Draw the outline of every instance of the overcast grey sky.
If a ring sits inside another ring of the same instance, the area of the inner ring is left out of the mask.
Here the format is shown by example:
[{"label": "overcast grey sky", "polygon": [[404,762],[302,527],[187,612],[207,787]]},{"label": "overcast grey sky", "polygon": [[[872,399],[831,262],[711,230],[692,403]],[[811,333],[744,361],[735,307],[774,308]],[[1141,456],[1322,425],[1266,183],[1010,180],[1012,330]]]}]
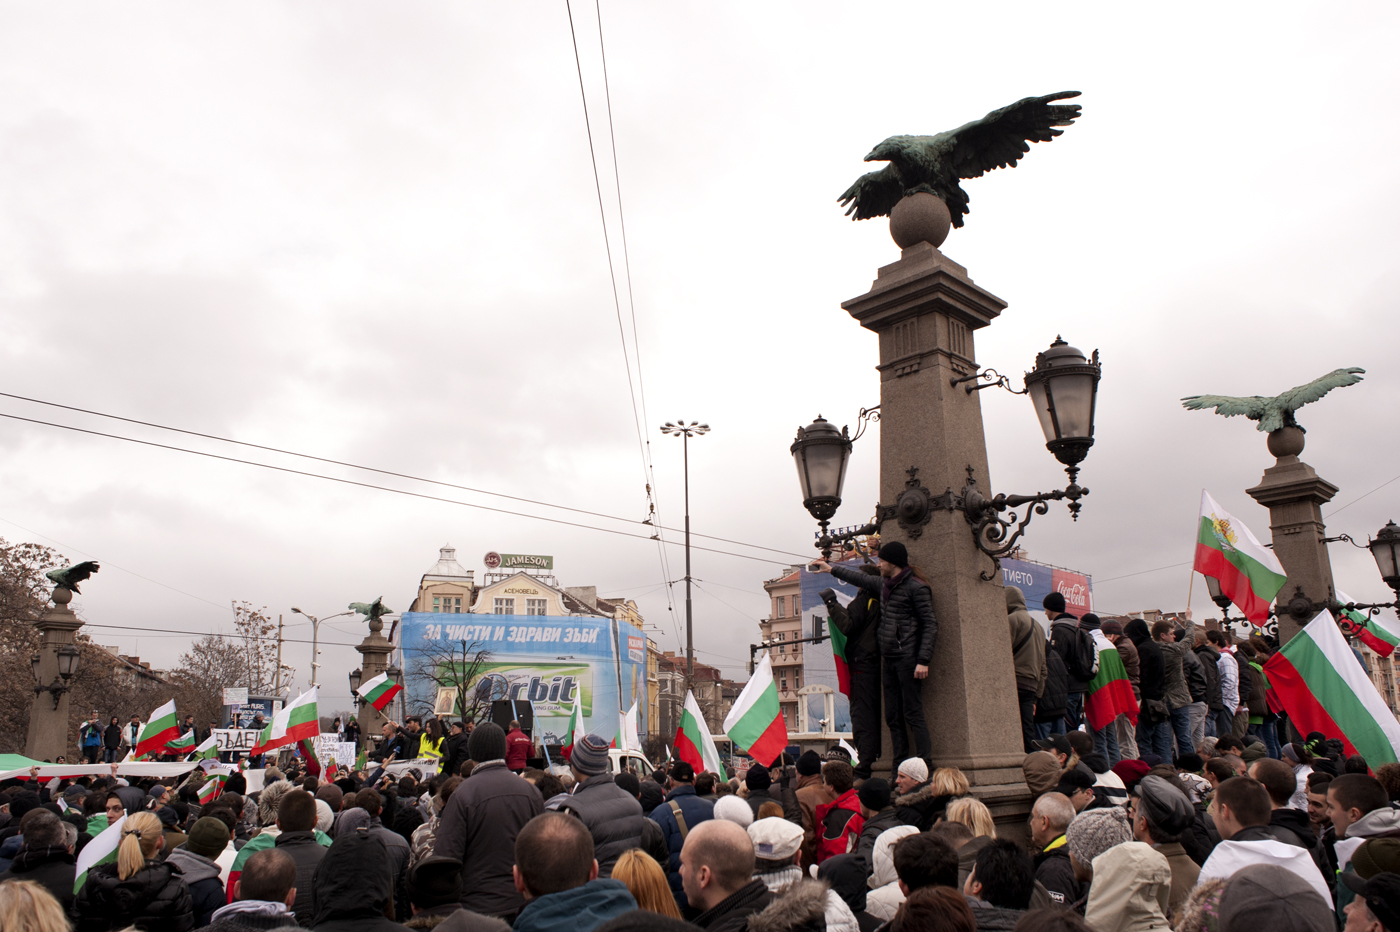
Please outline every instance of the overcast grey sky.
[{"label": "overcast grey sky", "polygon": [[[1188,562],[1201,487],[1267,541],[1268,515],[1243,494],[1272,462],[1251,423],[1181,410],[1178,397],[1202,392],[1274,394],[1344,364],[1366,367],[1366,380],[1303,411],[1308,462],[1341,488],[1334,509],[1395,477],[1397,456],[1397,70],[1400,11],[1392,4],[885,4],[605,3],[602,12],[651,444],[664,523],[680,526],[680,447],[654,428],[675,417],[708,421],[714,433],[692,444],[691,508],[696,531],[806,554],[812,535],[787,450],[795,428],[820,413],[841,424],[878,400],[874,339],[839,308],[898,255],[882,220],[852,224],[834,201],[884,136],[946,130],[1027,95],[1080,89],[1083,118],[1016,168],[966,182],[973,213],[943,249],[1011,306],[978,340],[979,362],[1018,375],[1057,334],[1104,357],[1096,443],[1080,479],[1093,490],[1077,526],[1060,507],[1031,526],[1031,556],[1094,574],[1096,605],[1109,612],[1185,605],[1189,573]],[[645,516],[643,479],[564,3],[0,4],[0,390],[630,518]],[[228,630],[230,599],[327,615],[377,595],[403,610],[444,542],[479,573],[486,550],[554,554],[560,582],[637,598],[664,648],[676,643],[654,543],[274,472],[0,419],[0,537],[49,543],[105,564],[77,603],[99,640],[167,666],[191,638],[163,632]],[[782,556],[717,544],[776,562],[697,552],[699,657],[738,673]],[[1025,493],[1064,484],[1025,398],[982,393],[995,489]],[[619,277],[622,264],[594,6],[573,8]],[[0,411],[244,457],[249,452],[0,398]],[[1400,481],[1338,513],[1328,528],[1363,538],[1400,513]],[[840,524],[862,521],[876,497],[875,437],[857,444]],[[1367,554],[1333,545],[1338,584],[1356,598],[1389,598]],[[323,656],[326,701],[343,701],[354,651],[332,646]],[[503,500],[372,477],[376,483],[500,507]],[[363,629],[341,618],[322,637],[349,645]],[[309,647],[293,643],[288,656],[306,682]],[[258,460],[305,470],[305,462],[254,452]]]}]

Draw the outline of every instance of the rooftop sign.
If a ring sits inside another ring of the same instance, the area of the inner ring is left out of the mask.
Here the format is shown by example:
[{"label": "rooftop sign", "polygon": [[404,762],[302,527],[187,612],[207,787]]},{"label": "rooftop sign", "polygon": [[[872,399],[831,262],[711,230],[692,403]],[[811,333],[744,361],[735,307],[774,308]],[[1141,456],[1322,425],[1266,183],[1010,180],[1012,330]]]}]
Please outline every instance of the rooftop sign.
[{"label": "rooftop sign", "polygon": [[484,564],[489,570],[502,569],[532,569],[553,570],[553,557],[548,555],[506,554],[497,553],[493,551],[486,554],[484,558]]}]

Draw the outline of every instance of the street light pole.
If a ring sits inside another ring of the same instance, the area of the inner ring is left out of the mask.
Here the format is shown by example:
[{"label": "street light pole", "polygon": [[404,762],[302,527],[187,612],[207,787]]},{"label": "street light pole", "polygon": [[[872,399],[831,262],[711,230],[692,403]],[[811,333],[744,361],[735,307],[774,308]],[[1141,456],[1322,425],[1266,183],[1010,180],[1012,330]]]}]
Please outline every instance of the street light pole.
[{"label": "street light pole", "polygon": [[319,656],[318,639],[319,624],[324,620],[345,615],[352,614],[352,612],[342,612],[322,619],[304,612],[296,607],[292,607],[291,612],[301,614],[311,622],[313,630],[311,672],[310,686],[314,687],[318,686],[317,678],[320,665],[318,661]]},{"label": "street light pole", "polygon": [[691,575],[690,520],[688,492],[688,440],[691,435],[702,436],[710,431],[709,425],[692,421],[688,424],[681,420],[674,423],[668,422],[660,428],[664,434],[681,436],[683,440],[684,504],[685,511],[684,524],[685,575],[686,591],[685,603],[686,620],[687,691],[693,691],[694,673],[693,629]]}]

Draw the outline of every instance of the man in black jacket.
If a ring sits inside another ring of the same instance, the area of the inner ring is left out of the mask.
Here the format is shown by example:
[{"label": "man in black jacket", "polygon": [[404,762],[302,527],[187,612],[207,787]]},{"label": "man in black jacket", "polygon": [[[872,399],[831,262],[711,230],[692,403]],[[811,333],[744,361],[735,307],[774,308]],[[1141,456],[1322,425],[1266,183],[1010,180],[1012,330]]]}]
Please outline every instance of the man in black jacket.
[{"label": "man in black jacket", "polygon": [[1066,796],[1052,791],[1041,796],[1034,804],[1029,823],[1033,849],[1037,852],[1034,856],[1035,878],[1046,888],[1055,904],[1068,907],[1076,903],[1080,896],[1080,885],[1075,876],[1066,845],[1066,829],[1076,816],[1075,807]]},{"label": "man in black jacket", "polygon": [[1078,729],[1082,717],[1084,697],[1089,681],[1075,673],[1074,659],[1079,647],[1080,628],[1078,618],[1066,612],[1066,601],[1062,593],[1055,591],[1043,597],[1042,605],[1050,623],[1050,648],[1059,654],[1069,673],[1068,684],[1067,712],[1062,723],[1052,723],[1051,734]]},{"label": "man in black jacket", "polygon": [[680,872],[684,891],[691,906],[702,911],[693,921],[696,926],[716,932],[738,932],[747,928],[748,917],[764,909],[775,898],[762,880],[752,880],[756,861],[752,840],[746,831],[737,824],[723,819],[710,819],[688,833],[681,853]]},{"label": "man in black jacket", "polygon": [[610,878],[612,868],[623,852],[640,846],[645,818],[639,799],[615,783],[613,774],[609,773],[609,741],[601,736],[588,734],[575,743],[569,762],[576,784],[570,795],[550,807],[571,813],[581,820],[592,836],[599,877]]},{"label": "man in black jacket", "polygon": [[891,734],[893,765],[895,769],[909,754],[909,735],[912,734],[915,753],[931,767],[932,748],[922,700],[923,682],[927,678],[937,630],[930,587],[917,568],[910,565],[906,546],[897,540],[882,545],[879,551],[880,580],[858,570],[817,561],[810,569],[830,573],[861,590],[880,592],[881,611],[877,631],[877,642],[881,653],[885,718]]},{"label": "man in black jacket", "polygon": [[[859,761],[856,771],[857,779],[870,779],[873,765],[881,755],[880,702],[881,697],[880,656],[877,633],[880,620],[879,592],[862,588],[846,607],[841,606],[833,589],[826,589],[820,593],[835,625],[846,637],[846,660],[850,678],[850,711],[854,743]],[[860,566],[860,571],[875,578],[879,578],[879,568],[872,563]]]},{"label": "man in black jacket", "polygon": [[1140,753],[1153,753],[1164,760],[1173,760],[1170,715],[1165,702],[1165,666],[1160,646],[1152,639],[1150,630],[1142,618],[1130,620],[1124,627],[1124,633],[1139,651],[1141,706],[1137,736]]},{"label": "man in black jacket", "polygon": [[320,844],[314,834],[317,816],[316,799],[304,790],[294,790],[285,794],[278,804],[276,824],[280,832],[274,843],[276,849],[288,855],[296,865],[296,882],[297,898],[292,908],[299,924],[309,927],[314,916],[312,909],[312,886],[316,868],[324,857],[327,849]]},{"label": "man in black jacket", "polygon": [[1249,768],[1248,775],[1263,785],[1269,795],[1272,805],[1269,832],[1279,841],[1312,851],[1317,847],[1317,837],[1310,823],[1307,812],[1288,807],[1296,788],[1296,778],[1291,767],[1285,762],[1265,757],[1252,763]]},{"label": "man in black jacket", "polygon": [[442,757],[441,773],[445,776],[453,776],[460,775],[460,768],[462,763],[469,759],[468,755],[467,744],[468,737],[461,721],[453,721],[450,727],[450,733],[443,748]]},{"label": "man in black jacket", "polygon": [[34,882],[48,890],[67,911],[71,909],[74,899],[75,859],[66,841],[62,820],[46,809],[35,809],[25,814],[21,822],[23,841],[8,871],[0,874],[0,882],[13,880]]}]

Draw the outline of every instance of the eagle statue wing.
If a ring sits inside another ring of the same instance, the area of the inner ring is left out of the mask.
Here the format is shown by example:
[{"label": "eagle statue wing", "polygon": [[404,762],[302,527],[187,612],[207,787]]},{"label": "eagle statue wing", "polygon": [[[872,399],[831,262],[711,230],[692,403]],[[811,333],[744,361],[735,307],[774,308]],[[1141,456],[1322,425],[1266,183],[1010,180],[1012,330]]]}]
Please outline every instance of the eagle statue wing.
[{"label": "eagle statue wing", "polygon": [[80,594],[78,584],[88,579],[94,573],[98,572],[100,568],[97,561],[85,561],[80,563],[46,572],[45,576],[56,585]]},{"label": "eagle statue wing", "polygon": [[1243,397],[1215,395],[1197,395],[1181,399],[1184,408],[1191,410],[1214,408],[1217,414],[1227,417],[1242,415],[1252,420],[1258,420],[1266,414],[1268,405],[1273,399],[1260,396],[1249,396]]},{"label": "eagle statue wing", "polygon": [[905,188],[896,168],[888,163],[882,170],[863,174],[837,199],[843,207],[849,205],[846,214],[857,221],[887,215],[904,196]]},{"label": "eagle statue wing", "polygon": [[960,178],[976,178],[993,169],[1014,166],[1029,150],[1028,142],[1047,142],[1064,132],[1053,127],[1071,125],[1080,114],[1081,108],[1078,104],[1060,105],[1051,102],[1081,96],[1079,91],[1067,91],[1040,97],[1029,97],[990,113],[982,118],[943,135],[951,144],[948,157],[952,171]]},{"label": "eagle statue wing", "polygon": [[1277,396],[1276,401],[1285,410],[1292,411],[1320,399],[1333,389],[1348,386],[1362,381],[1361,375],[1366,371],[1356,366],[1337,369],[1304,385],[1296,387]]}]

